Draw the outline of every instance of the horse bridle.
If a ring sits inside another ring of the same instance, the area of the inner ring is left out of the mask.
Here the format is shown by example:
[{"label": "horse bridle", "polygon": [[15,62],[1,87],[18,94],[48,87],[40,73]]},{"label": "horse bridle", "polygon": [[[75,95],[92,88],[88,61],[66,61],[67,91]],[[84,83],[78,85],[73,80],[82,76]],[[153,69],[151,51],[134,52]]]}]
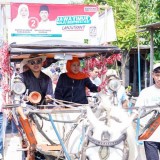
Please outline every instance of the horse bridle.
[{"label": "horse bridle", "polygon": [[119,144],[120,143],[126,139],[126,134],[122,134],[119,138],[113,141],[105,140],[98,140],[92,137],[91,133],[93,132],[89,132],[87,136],[88,141],[96,145],[97,146],[108,147],[112,147]]}]

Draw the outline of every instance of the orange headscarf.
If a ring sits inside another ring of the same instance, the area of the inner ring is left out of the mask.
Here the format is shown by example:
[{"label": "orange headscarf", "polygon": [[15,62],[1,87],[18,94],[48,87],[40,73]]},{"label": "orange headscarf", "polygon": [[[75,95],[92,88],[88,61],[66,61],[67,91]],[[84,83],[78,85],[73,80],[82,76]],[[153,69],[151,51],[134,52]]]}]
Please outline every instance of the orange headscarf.
[{"label": "orange headscarf", "polygon": [[88,75],[82,72],[77,72],[79,73],[75,74],[71,71],[71,65],[73,62],[77,62],[80,63],[79,59],[77,57],[73,57],[73,59],[72,60],[68,60],[66,65],[67,73],[68,77],[69,77],[73,79],[79,80],[83,79],[88,78]]}]

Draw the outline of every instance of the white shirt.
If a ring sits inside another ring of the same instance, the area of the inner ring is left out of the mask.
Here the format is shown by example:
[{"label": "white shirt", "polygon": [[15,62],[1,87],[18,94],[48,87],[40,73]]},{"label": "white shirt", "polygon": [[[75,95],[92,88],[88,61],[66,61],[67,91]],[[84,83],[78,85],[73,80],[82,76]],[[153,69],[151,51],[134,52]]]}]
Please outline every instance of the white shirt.
[{"label": "white shirt", "polygon": [[94,79],[90,78],[90,79],[94,85],[95,84],[97,86],[99,86],[101,83],[101,79],[98,77],[97,77]]},{"label": "white shirt", "polygon": [[[90,79],[94,85],[95,84],[97,86],[99,86],[101,83],[101,79],[98,77],[97,77],[94,79],[90,78]],[[96,93],[90,92],[90,96],[96,96],[98,94]]]},{"label": "white shirt", "polygon": [[155,85],[153,85],[151,86],[146,88],[141,91],[139,96],[136,102],[135,106],[139,107],[152,106],[159,104],[160,104],[160,89],[156,88]]},{"label": "white shirt", "polygon": [[[160,104],[160,89],[156,88],[156,86],[154,85],[151,86],[146,88],[141,91],[139,96],[136,102],[135,106],[139,107],[143,107],[145,108],[147,106],[157,106],[155,105]],[[158,127],[152,136],[147,139],[147,141],[153,141],[160,142],[160,137],[159,133],[160,131],[160,127]],[[142,129],[145,126],[152,117],[153,116],[153,112],[150,114],[149,114],[143,118],[141,120],[140,118],[140,123],[142,127],[143,125]],[[155,109],[153,108],[147,108],[146,110],[142,110],[142,112],[140,113],[142,113],[147,110],[147,111]],[[157,109],[159,108],[154,108]]]}]

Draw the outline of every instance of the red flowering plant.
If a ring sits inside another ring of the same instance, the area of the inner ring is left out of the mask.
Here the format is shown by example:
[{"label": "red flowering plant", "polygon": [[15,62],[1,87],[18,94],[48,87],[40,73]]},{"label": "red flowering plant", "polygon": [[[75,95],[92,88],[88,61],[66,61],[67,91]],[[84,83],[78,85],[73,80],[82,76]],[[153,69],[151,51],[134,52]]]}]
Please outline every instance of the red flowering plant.
[{"label": "red flowering plant", "polygon": [[86,73],[88,73],[89,70],[94,68],[95,67],[99,68],[101,70],[99,74],[99,78],[100,77],[106,73],[107,71],[107,66],[109,65],[113,65],[116,61],[120,61],[121,59],[121,54],[114,54],[109,57],[107,59],[105,56],[95,57],[89,59],[83,60],[81,62],[82,71]]},{"label": "red flowering plant", "polygon": [[2,82],[2,90],[3,90],[2,94],[3,100],[3,104],[7,103],[6,102],[7,97],[7,93],[11,92],[10,91],[9,81],[8,83],[8,81],[11,76],[13,71],[10,66],[10,59],[8,49],[8,44],[6,43],[5,42],[1,48],[0,47],[1,62],[1,66]]},{"label": "red flowering plant", "polygon": [[[106,57],[106,56],[95,57],[88,59],[82,60],[81,63],[82,71],[88,74],[89,76],[89,70],[94,69],[92,68],[96,67],[100,69],[99,75],[97,76],[101,77],[106,74],[107,70],[107,66],[112,65],[117,61],[120,61],[122,56],[120,55],[122,54],[114,54],[112,55],[107,58]],[[101,86],[100,88],[102,89],[103,87],[104,89],[107,82],[106,79],[101,83],[100,87]]]}]

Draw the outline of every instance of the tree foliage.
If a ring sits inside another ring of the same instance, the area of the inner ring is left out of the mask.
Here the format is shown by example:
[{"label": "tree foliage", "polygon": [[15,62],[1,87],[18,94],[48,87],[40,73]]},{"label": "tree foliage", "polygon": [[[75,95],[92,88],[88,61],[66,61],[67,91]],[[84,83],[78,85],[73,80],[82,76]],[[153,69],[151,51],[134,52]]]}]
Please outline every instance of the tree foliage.
[{"label": "tree foliage", "polygon": [[[144,1],[140,1],[139,8],[140,16],[139,21],[140,19],[140,25],[144,25],[153,23],[160,22],[160,1],[158,0],[142,0]],[[158,31],[155,31],[153,37],[154,35],[154,46],[155,48],[154,61],[160,61],[160,51],[159,53],[160,49],[160,30],[156,30]],[[145,39],[145,41],[141,43],[145,45],[150,45],[150,33],[148,32],[143,32],[145,33],[141,33],[140,36]],[[147,58],[149,59],[149,53]]]},{"label": "tree foliage", "polygon": [[[119,46],[118,47],[123,51],[121,63],[121,67],[123,83],[125,84],[125,70],[126,64],[129,59],[129,53],[132,47],[137,47],[138,41],[141,37],[145,40],[143,42],[139,42],[143,45],[150,45],[150,34],[149,32],[145,32],[139,33],[137,31],[139,27],[140,26],[153,23],[160,22],[160,1],[158,0],[142,0],[144,1],[138,0],[84,0],[85,3],[90,4],[100,4],[98,5],[106,4],[112,7],[114,14],[116,28],[117,36],[117,41],[112,44]],[[154,47],[158,49],[155,49],[154,59],[156,60],[160,60],[160,35],[159,31],[155,31],[154,34]],[[149,55],[148,58],[149,60]]]},{"label": "tree foliage", "polygon": [[[142,0],[144,1],[136,0],[85,0],[84,3],[91,4],[99,4],[101,5],[106,3],[107,4],[113,8],[116,25],[117,35],[117,40],[114,44],[121,48],[121,49],[129,52],[132,47],[137,47],[137,26],[139,26],[158,22],[160,18],[160,4],[159,0]],[[160,35],[158,30],[154,34],[154,43],[157,48],[159,48],[160,42]],[[140,34],[141,38],[145,38],[145,40],[143,44],[149,45],[150,41],[150,34],[147,32]]]}]

